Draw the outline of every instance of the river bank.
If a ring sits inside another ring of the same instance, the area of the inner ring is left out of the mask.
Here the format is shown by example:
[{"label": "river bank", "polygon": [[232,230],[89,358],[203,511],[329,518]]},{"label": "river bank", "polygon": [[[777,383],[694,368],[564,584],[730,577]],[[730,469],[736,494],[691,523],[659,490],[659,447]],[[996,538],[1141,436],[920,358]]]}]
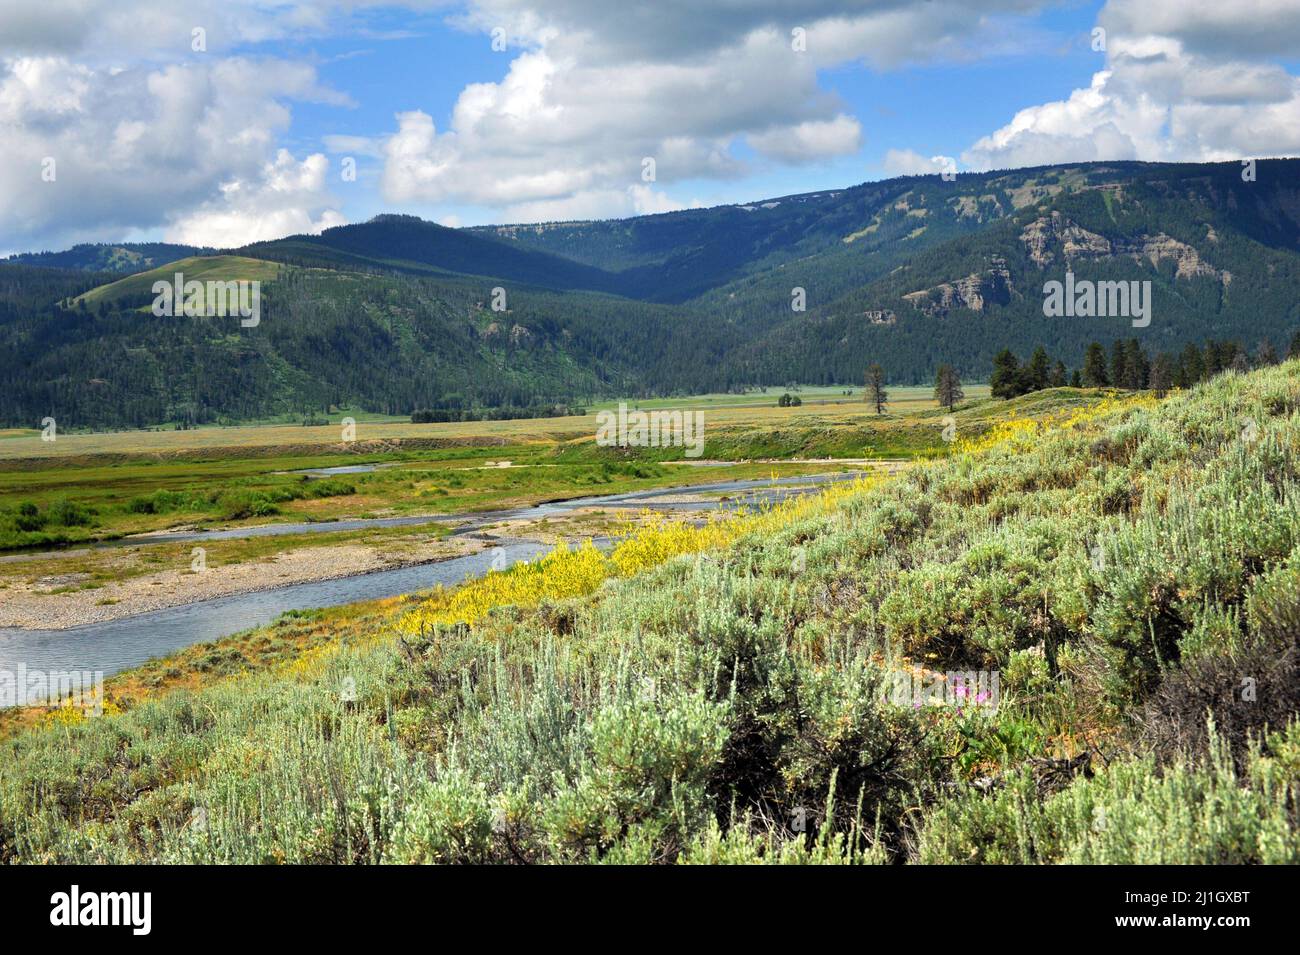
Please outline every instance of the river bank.
[{"label": "river bank", "polygon": [[[14,567],[0,577],[0,629],[19,631],[61,631],[221,598],[276,590],[294,585],[360,577],[381,572],[448,561],[489,550],[508,542],[525,542],[549,548],[560,542],[608,536],[624,526],[665,518],[698,519],[699,511],[716,507],[717,500],[698,494],[665,494],[655,500],[656,509],[578,507],[560,510],[554,505],[525,509],[524,513],[487,522],[473,515],[447,537],[416,529],[400,535],[293,546],[251,559],[219,561],[216,548],[207,548],[207,569],[194,569],[188,545],[169,540],[174,567],[162,569],[151,566],[163,544],[148,544],[141,536],[131,548],[102,548],[92,554],[94,563],[87,562],[87,550],[64,554],[65,560],[48,560],[33,574]],[[117,578],[99,582],[105,573]],[[159,538],[179,536],[174,531]]]},{"label": "river bank", "polygon": [[166,570],[97,585],[91,589],[79,589],[88,575],[75,573],[43,577],[34,582],[10,580],[0,596],[0,628],[63,630],[228,596],[265,591],[301,583],[327,581],[398,568],[437,562],[474,553],[488,546],[484,540],[464,537],[427,540],[410,544],[399,554],[386,553],[378,546],[355,543],[327,546],[312,546],[283,552],[257,560],[196,569]]}]

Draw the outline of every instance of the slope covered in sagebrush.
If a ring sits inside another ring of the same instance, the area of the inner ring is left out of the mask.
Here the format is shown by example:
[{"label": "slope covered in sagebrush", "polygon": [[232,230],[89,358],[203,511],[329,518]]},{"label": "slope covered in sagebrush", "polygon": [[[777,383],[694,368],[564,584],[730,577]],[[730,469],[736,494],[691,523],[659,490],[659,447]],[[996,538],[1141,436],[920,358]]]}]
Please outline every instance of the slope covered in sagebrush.
[{"label": "slope covered in sagebrush", "polygon": [[[1297,638],[1300,634],[1300,361],[1247,374],[1225,373],[1189,393],[1110,399],[1033,418],[1013,417],[902,476],[761,516],[738,537],[719,529],[646,530],[610,562],[590,550],[563,554],[481,586],[515,605],[419,594],[373,612],[305,656],[198,691],[111,702],[125,713],[25,733],[6,742],[0,760],[0,858],[11,861],[581,862],[585,861],[1286,862],[1300,861]],[[951,671],[997,674],[993,699],[911,697],[898,682]]]}]

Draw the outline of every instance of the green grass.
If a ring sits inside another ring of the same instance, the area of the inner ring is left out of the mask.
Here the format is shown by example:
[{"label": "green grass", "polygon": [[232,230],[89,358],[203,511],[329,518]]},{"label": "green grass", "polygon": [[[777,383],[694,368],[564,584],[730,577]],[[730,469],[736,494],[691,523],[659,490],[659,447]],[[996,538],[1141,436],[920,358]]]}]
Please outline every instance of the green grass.
[{"label": "green grass", "polygon": [[[532,609],[501,607],[482,621],[398,636],[393,616],[418,597],[288,620],[123,676],[108,695],[126,713],[21,732],[0,745],[0,860],[19,862],[1025,862],[1293,863],[1299,861],[1300,511],[1300,361],[1247,375],[1227,374],[1166,402],[1074,403],[1074,424],[1041,430],[1026,418],[998,442],[912,469],[830,511],[717,553],[681,558],[581,597]],[[913,706],[887,692],[903,667],[998,671],[997,707]],[[151,698],[149,682],[188,679],[197,687]],[[1242,673],[1255,676],[1258,696],[1241,700]],[[1060,407],[1067,394],[1036,399]]]},{"label": "green grass", "polygon": [[[663,462],[687,460],[684,448],[597,448],[594,417],[551,420],[569,431],[496,443],[486,440],[496,424],[530,427],[530,423],[476,423],[453,432],[475,442],[426,447],[415,441],[409,450],[398,440],[399,450],[315,449],[255,444],[257,434],[296,430],[243,428],[213,435],[226,440],[209,448],[177,446],[164,455],[127,442],[131,436],[121,435],[120,450],[0,462],[0,549],[61,546],[192,523],[205,525],[334,519],[388,513],[465,512],[596,493],[617,493],[654,487],[827,470],[827,465],[771,465],[759,462],[788,459],[922,458],[943,452],[943,411],[915,388],[882,417],[869,412],[859,399],[789,409],[776,407],[771,394],[755,405],[753,396],[698,396],[682,406],[700,405],[705,416],[705,457],[734,462],[734,467],[700,470],[662,467]],[[1009,404],[977,397],[954,414],[964,432],[978,433],[1000,414],[1045,411],[1094,399],[1092,393],[1061,391],[1025,397]],[[371,474],[344,475],[327,484],[280,472],[365,463],[389,465]],[[137,436],[176,442],[190,438],[192,431]],[[485,464],[506,459],[519,467],[484,471]],[[54,518],[71,508],[79,518],[70,524]],[[674,407],[676,402],[648,402],[640,407]],[[79,439],[75,436],[55,442],[62,446]]]},{"label": "green grass", "polygon": [[94,288],[75,298],[73,304],[85,303],[88,307],[124,299],[153,298],[152,287],[157,280],[172,283],[177,272],[183,273],[185,280],[216,281],[244,280],[266,282],[274,281],[286,266],[262,260],[238,256],[221,255],[189,257]]},{"label": "green grass", "polygon": [[[0,471],[0,549],[62,546],[190,524],[210,527],[433,513],[462,513],[578,496],[612,494],[655,487],[825,471],[834,466],[747,464],[701,470],[668,467],[649,461],[608,453],[590,443],[572,450],[543,445],[348,456],[283,457],[129,463],[103,467]],[[373,472],[314,479],[281,471],[374,462],[392,465]],[[487,468],[487,463],[510,460],[513,468]]]}]

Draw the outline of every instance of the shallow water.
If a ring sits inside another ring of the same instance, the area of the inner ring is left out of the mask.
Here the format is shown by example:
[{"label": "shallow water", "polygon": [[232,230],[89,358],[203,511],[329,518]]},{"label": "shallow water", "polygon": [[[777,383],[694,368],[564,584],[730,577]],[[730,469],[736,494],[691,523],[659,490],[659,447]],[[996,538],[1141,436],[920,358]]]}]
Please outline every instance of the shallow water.
[{"label": "shallow water", "polygon": [[343,474],[356,474],[373,472],[382,465],[376,464],[360,464],[354,465],[299,469],[278,473],[299,474],[305,474],[312,477],[324,477]]},{"label": "shallow water", "polygon": [[[30,671],[101,671],[106,676],[194,644],[216,640],[249,628],[268,624],[287,611],[319,608],[400,595],[443,584],[449,586],[488,573],[499,554],[493,549],[444,561],[329,580],[289,585],[257,592],[232,595],[64,630],[0,629],[0,673],[17,673],[20,663]],[[506,566],[548,552],[550,546],[533,542],[503,542],[500,546]]]},{"label": "shallow water", "polygon": [[[28,671],[101,671],[106,676],[194,644],[216,640],[250,628],[268,624],[287,611],[327,607],[400,595],[443,584],[450,586],[491,571],[494,559],[509,566],[551,550],[549,545],[522,541],[501,541],[498,548],[444,561],[329,580],[286,585],[257,592],[232,595],[59,631],[0,628],[0,679],[24,665]],[[812,490],[814,485],[854,478],[856,474],[832,474],[757,481],[737,481],[582,498],[499,511],[457,516],[434,515],[293,525],[272,525],[203,533],[189,533],[135,538],[133,543],[215,539],[231,537],[320,532],[450,521],[459,523],[456,534],[478,533],[483,525],[507,519],[540,518],[584,507],[647,508],[704,512],[721,507],[755,506]],[[699,494],[736,495],[725,501],[654,501],[658,498]],[[610,541],[597,541],[598,546],[610,546]]]}]

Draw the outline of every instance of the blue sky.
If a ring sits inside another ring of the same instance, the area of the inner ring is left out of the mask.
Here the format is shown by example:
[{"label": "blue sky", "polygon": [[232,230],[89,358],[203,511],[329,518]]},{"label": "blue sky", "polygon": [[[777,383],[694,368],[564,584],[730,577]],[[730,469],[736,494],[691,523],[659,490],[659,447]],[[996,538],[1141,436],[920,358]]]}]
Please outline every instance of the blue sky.
[{"label": "blue sky", "polygon": [[[228,247],[402,211],[454,225],[618,217],[827,189],[895,175],[1098,160],[1207,161],[1300,154],[1300,0],[726,0],[612,4],[602,0],[16,0],[0,7],[0,253],[97,241],[157,239]],[[656,164],[652,180],[641,175],[646,157]],[[343,175],[348,159],[356,162],[355,182]]]},{"label": "blue sky", "polygon": [[[758,161],[753,175],[734,181],[692,177],[673,183],[671,193],[681,201],[714,205],[840,187],[895,174],[883,161],[889,148],[955,156],[962,148],[1023,109],[1046,99],[1059,99],[1088,84],[1101,59],[1090,47],[1090,33],[1102,4],[1094,1],[1047,9],[1008,27],[1019,34],[1020,50],[956,63],[920,64],[897,70],[879,70],[859,61],[817,71],[820,87],[837,95],[864,126],[863,144],[851,154],[797,167]],[[506,72],[510,55],[492,51],[490,37],[451,25],[442,13],[415,18],[391,11],[368,18],[374,33],[410,33],[393,39],[341,36],[302,44],[297,54],[318,60],[321,79],[355,99],[355,109],[307,103],[295,111],[294,148],[301,151],[326,150],[326,137],[342,134],[379,138],[392,128],[394,115],[414,109],[428,113],[441,130],[449,125],[453,106],[465,85],[499,81]],[[386,211],[406,211],[437,219],[452,217],[466,225],[503,221],[494,207],[455,203],[391,205],[377,189],[383,161],[358,155],[358,188],[344,193],[351,220]],[[734,148],[738,156],[755,157],[742,142]]]}]

